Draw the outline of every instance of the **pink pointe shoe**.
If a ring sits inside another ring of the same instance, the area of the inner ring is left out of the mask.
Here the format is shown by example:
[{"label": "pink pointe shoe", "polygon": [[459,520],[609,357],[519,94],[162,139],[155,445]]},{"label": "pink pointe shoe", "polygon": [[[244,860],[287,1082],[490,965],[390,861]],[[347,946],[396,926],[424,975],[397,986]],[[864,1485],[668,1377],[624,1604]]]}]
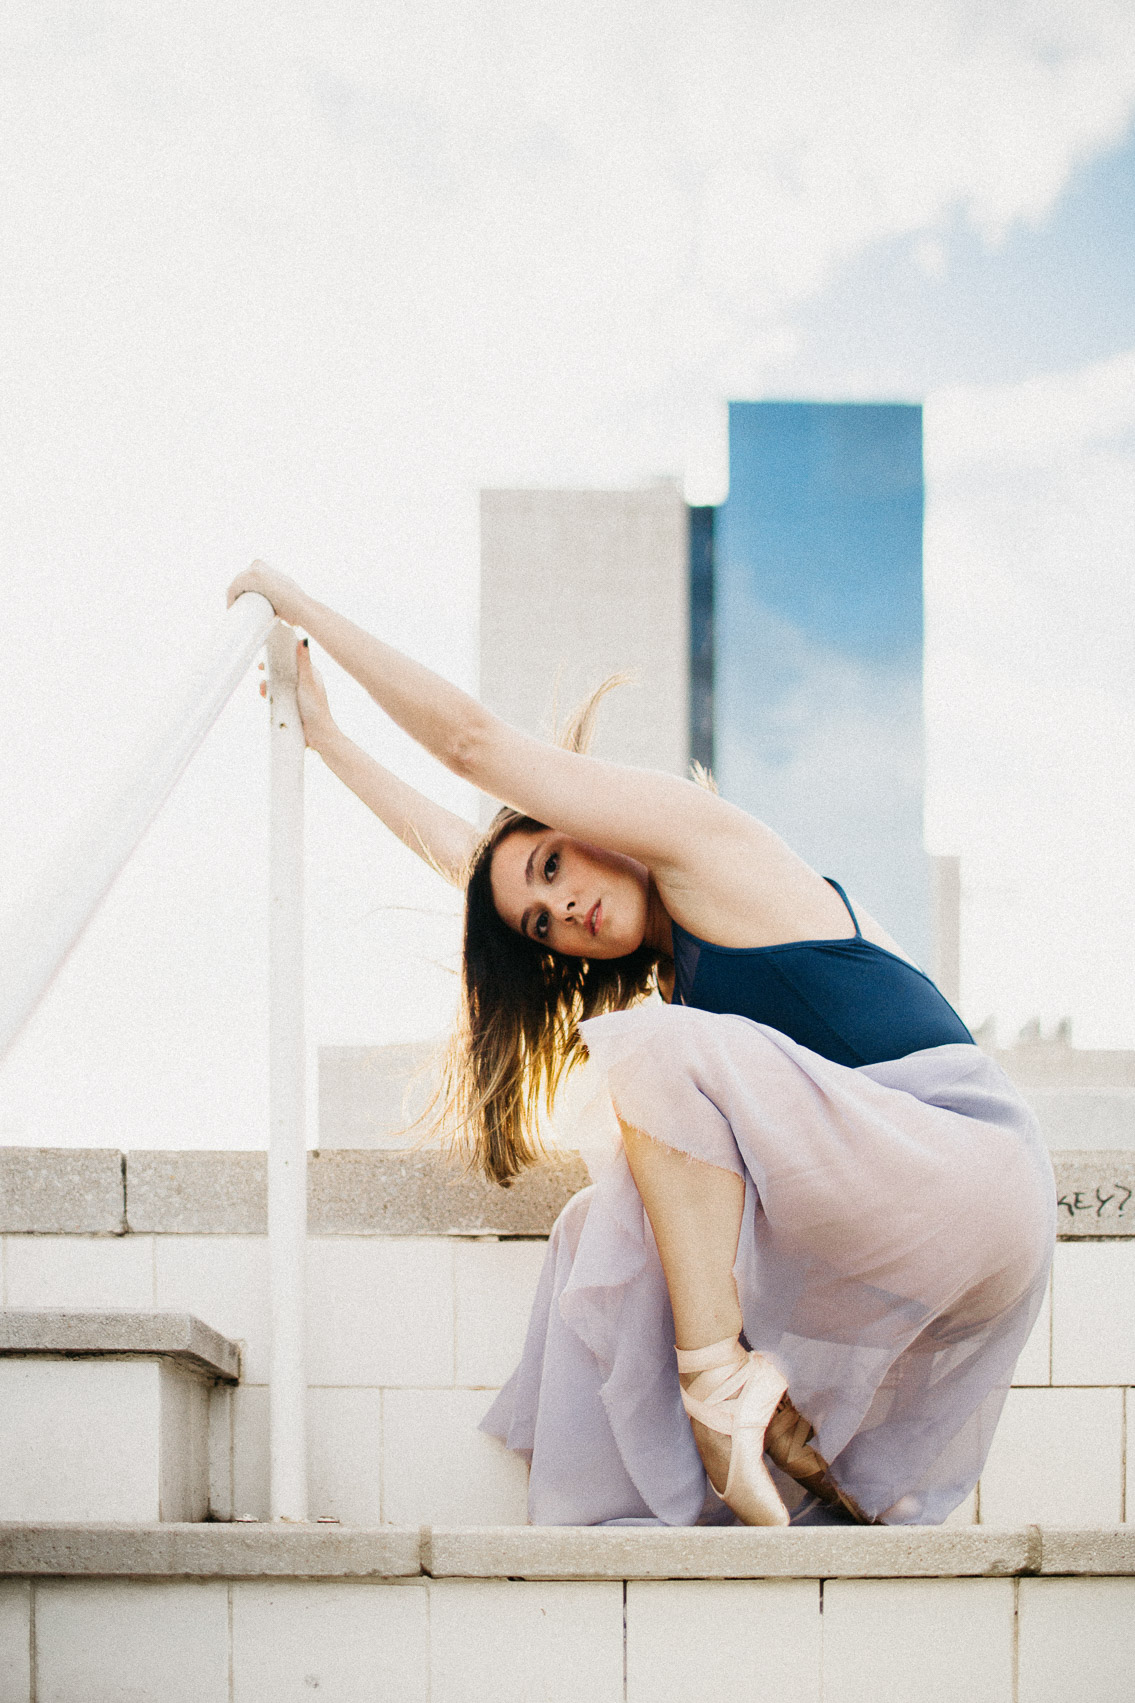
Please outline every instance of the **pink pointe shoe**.
[{"label": "pink pointe shoe", "polygon": [[763,1461],[765,1431],[787,1388],[786,1380],[762,1354],[743,1349],[737,1337],[699,1349],[686,1351],[676,1349],[679,1374],[700,1373],[681,1393],[686,1414],[707,1428],[732,1438],[729,1468],[724,1492],[714,1492],[748,1525],[788,1525],[790,1516]]}]

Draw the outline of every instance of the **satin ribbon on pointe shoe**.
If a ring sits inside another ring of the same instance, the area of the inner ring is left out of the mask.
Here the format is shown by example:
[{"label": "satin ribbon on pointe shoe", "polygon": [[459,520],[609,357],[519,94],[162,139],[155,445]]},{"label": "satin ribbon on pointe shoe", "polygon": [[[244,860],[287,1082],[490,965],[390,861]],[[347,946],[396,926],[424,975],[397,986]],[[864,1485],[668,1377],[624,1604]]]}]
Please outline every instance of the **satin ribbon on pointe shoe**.
[{"label": "satin ribbon on pointe shoe", "polygon": [[784,1393],[765,1432],[764,1449],[777,1466],[826,1505],[846,1511],[859,1524],[872,1525],[881,1523],[865,1514],[853,1498],[835,1483],[826,1460],[810,1445],[815,1431]]},{"label": "satin ribbon on pointe shoe", "polygon": [[746,1525],[788,1525],[789,1515],[763,1460],[766,1429],[787,1389],[786,1380],[764,1356],[743,1348],[736,1337],[697,1350],[676,1350],[679,1374],[697,1374],[689,1388],[681,1388],[681,1399],[688,1415],[709,1429],[732,1438],[725,1491],[715,1492]]}]

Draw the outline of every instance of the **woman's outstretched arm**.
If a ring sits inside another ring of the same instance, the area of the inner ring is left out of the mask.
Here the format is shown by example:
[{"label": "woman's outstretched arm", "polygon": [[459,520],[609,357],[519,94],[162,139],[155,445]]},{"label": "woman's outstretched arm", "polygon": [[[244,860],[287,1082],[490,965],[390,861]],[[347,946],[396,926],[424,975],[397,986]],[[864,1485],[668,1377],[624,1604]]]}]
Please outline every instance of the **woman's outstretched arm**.
[{"label": "woman's outstretched arm", "polygon": [[307,745],[409,849],[416,853],[454,885],[460,885],[479,837],[473,825],[416,791],[355,744],[334,722],[320,675],[313,667],[307,646],[297,644],[298,700]]}]

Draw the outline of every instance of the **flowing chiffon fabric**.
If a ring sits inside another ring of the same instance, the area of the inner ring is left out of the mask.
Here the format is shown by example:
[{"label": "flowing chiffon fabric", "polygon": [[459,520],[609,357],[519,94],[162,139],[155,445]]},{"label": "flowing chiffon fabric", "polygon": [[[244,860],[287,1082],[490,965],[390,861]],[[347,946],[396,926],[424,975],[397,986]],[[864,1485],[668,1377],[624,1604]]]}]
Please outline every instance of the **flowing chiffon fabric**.
[{"label": "flowing chiffon fabric", "polygon": [[[746,1018],[648,1002],[582,1025],[597,1090],[577,1131],[595,1181],[568,1204],[553,1229],[519,1367],[488,1413],[482,1427],[530,1460],[529,1516],[534,1524],[587,1524],[623,1521],[685,1525],[729,1516],[711,1496],[680,1399],[669,1298],[651,1231],[619,1142],[617,1118],[698,1160],[731,1170],[745,1179],[745,1205],[735,1269],[747,1340],[783,1371],[792,1401],[816,1428],[816,1446],[866,1512],[892,1523],[939,1523],[969,1494],[981,1470],[1015,1365],[1042,1302],[1056,1230],[1052,1168],[1034,1117],[1000,1069],[974,1045],[950,1044],[859,1069],[837,1064]],[[799,1523],[833,1518],[806,1499],[793,1516]]]}]

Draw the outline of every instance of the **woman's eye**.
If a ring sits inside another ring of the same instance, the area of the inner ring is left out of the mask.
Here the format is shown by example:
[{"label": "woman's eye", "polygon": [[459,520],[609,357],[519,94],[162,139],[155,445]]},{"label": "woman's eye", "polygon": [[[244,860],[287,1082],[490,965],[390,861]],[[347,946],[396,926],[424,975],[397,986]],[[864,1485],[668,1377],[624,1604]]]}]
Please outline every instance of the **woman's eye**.
[{"label": "woman's eye", "polygon": [[549,916],[547,912],[543,910],[536,919],[534,930],[535,937],[539,940],[543,940],[547,938],[549,923]]},{"label": "woman's eye", "polygon": [[553,853],[545,860],[544,871],[545,879],[550,881],[555,876],[558,866],[558,853]]}]

